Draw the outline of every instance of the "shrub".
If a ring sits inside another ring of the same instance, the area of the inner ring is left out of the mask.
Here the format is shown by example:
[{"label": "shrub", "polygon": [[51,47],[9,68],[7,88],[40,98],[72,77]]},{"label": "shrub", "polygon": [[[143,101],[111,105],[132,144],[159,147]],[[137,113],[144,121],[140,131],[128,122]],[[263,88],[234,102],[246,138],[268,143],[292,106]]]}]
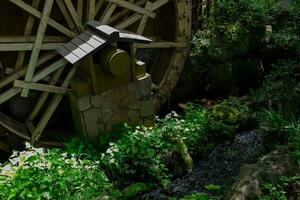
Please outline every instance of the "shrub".
[{"label": "shrub", "polygon": [[18,152],[14,152],[8,162],[0,166],[0,199],[72,199],[76,200],[83,199],[92,199],[112,192],[112,187],[107,177],[99,168],[99,162],[89,161],[91,160],[77,158],[75,154],[69,155],[57,149],[50,149],[34,148],[27,144],[25,151]]}]

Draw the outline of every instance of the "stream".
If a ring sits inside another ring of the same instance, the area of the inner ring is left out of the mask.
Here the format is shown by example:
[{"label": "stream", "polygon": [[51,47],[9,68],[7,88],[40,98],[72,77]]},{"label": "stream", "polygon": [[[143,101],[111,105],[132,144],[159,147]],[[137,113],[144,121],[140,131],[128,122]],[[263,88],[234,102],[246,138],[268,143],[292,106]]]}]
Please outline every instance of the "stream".
[{"label": "stream", "polygon": [[[264,146],[264,137],[262,133],[256,130],[242,132],[236,135],[234,141],[224,141],[222,144],[218,144],[206,158],[201,160],[194,160],[194,168],[191,173],[173,180],[170,184],[167,190],[160,188],[151,191],[136,198],[139,200],[149,199],[154,200],[162,200],[167,199],[170,197],[181,197],[188,194],[200,192],[204,192],[216,194],[224,194],[228,188],[234,182],[236,177],[238,176],[240,167],[245,163],[252,163],[256,162],[258,158],[266,153],[266,150]],[[208,190],[204,187],[210,184],[221,186],[221,190]]]}]

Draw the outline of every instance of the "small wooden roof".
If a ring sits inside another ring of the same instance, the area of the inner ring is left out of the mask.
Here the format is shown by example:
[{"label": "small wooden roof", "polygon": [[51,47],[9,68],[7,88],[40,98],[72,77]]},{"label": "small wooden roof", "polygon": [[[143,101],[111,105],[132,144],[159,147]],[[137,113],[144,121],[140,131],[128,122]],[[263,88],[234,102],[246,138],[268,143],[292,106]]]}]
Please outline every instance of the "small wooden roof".
[{"label": "small wooden roof", "polygon": [[103,25],[96,21],[92,21],[87,24],[89,29],[78,36],[58,49],[58,53],[61,55],[71,63],[73,64],[81,60],[85,57],[92,54],[108,45],[115,42],[143,43],[149,43],[153,41],[149,39],[140,35],[128,32],[122,32],[114,28],[107,25]]}]

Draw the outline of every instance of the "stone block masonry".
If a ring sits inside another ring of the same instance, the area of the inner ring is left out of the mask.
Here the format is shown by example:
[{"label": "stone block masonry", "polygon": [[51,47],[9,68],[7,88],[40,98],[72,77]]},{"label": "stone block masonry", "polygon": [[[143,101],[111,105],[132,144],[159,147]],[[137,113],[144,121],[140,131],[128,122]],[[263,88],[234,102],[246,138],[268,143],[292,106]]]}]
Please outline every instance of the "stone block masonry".
[{"label": "stone block masonry", "polygon": [[99,94],[80,97],[75,96],[75,94],[71,93],[70,98],[74,123],[76,132],[83,135],[88,138],[92,138],[97,136],[102,132],[109,132],[112,130],[112,126],[119,123],[127,123],[133,125],[140,125],[151,126],[154,124],[155,112],[152,93],[151,92],[151,79],[150,75],[147,75],[134,82],[112,88]]}]

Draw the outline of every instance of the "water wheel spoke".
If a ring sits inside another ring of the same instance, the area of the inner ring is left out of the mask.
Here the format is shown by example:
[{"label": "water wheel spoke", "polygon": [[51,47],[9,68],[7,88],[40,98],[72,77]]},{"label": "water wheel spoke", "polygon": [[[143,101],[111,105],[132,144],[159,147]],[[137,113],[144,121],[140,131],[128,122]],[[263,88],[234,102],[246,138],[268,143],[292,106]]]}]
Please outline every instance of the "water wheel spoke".
[{"label": "water wheel spoke", "polygon": [[103,4],[104,4],[105,0],[98,0],[98,2],[96,4],[95,9],[95,13],[98,13]]},{"label": "water wheel spoke", "polygon": [[129,17],[122,22],[116,25],[115,27],[118,29],[124,29],[133,24],[139,20],[144,16],[141,15],[136,13],[136,14],[133,15]]},{"label": "water wheel spoke", "polygon": [[107,6],[99,20],[101,23],[106,24],[107,24],[110,18],[117,7],[115,4],[109,3],[108,6]]},{"label": "water wheel spoke", "polygon": [[[127,15],[131,12],[133,11],[126,9],[125,9],[121,11],[112,16],[111,17],[108,22],[108,24],[110,24],[114,23],[114,22],[119,20],[123,17]],[[135,3],[138,6],[142,6],[148,1],[146,0],[141,0]]]},{"label": "water wheel spoke", "polygon": [[[5,44],[7,43],[1,43],[0,46],[0,52],[3,51],[7,52],[10,51],[32,51],[32,50],[34,47],[34,43],[11,43]],[[42,43],[39,49],[42,50],[55,50],[63,45],[65,43]]]},{"label": "water wheel spoke", "polygon": [[71,17],[70,14],[69,14],[65,4],[64,4],[63,0],[56,0],[56,2],[58,6],[66,21],[70,29],[70,30],[74,30],[75,26],[74,22],[73,22]]},{"label": "water wheel spoke", "polygon": [[[32,33],[32,31],[35,20],[34,16],[30,15],[29,14],[25,27],[24,36],[30,36]],[[25,53],[26,52],[22,51],[18,53],[15,66],[15,69],[20,69],[23,65],[25,57]],[[40,1],[41,0],[33,0],[32,3],[32,7],[36,9],[38,8]]]},{"label": "water wheel spoke", "polygon": [[[42,15],[42,13],[36,9],[22,1],[23,0],[8,0],[20,8],[24,10],[35,17],[41,19]],[[68,29],[54,20],[50,18],[48,23],[50,24],[48,25],[54,28],[62,33],[67,36],[71,38],[75,37],[76,35],[77,34]]]},{"label": "water wheel spoke", "polygon": [[80,22],[81,23],[82,23],[83,15],[83,4],[84,0],[78,0],[77,3],[77,12],[78,18]]},{"label": "water wheel spoke", "polygon": [[[51,11],[53,6],[54,0],[45,0],[45,2],[43,12],[39,25],[37,33],[35,42],[33,47],[28,66],[28,68],[27,72],[25,76],[25,81],[30,82],[31,82],[34,74],[35,69],[38,59],[43,40],[50,16]],[[21,95],[23,97],[27,97],[29,92],[29,90],[27,89],[23,89]]]},{"label": "water wheel spoke", "polygon": [[141,48],[139,49],[148,48],[146,49],[152,48],[156,48],[158,49],[163,48],[161,49],[168,48],[186,48],[188,46],[187,42],[178,42],[162,41],[155,41],[149,44],[135,44],[135,48]]},{"label": "water wheel spoke", "polygon": [[[41,118],[41,119],[37,125],[32,135],[31,141],[34,143],[38,141],[41,135],[53,114],[54,114],[54,112],[61,101],[63,97],[63,94],[55,94],[50,103],[48,107]],[[67,76],[63,82],[61,86],[61,87],[65,88],[69,87],[69,85],[77,70],[78,66],[79,65],[75,65],[69,72]]]},{"label": "water wheel spoke", "polygon": [[[21,43],[32,43],[36,40],[36,36],[0,36],[0,42],[1,44],[6,43],[16,43],[14,44]],[[62,36],[45,36],[43,40],[43,43],[65,43],[69,41],[70,40],[66,37]]]},{"label": "water wheel spoke", "polygon": [[[0,82],[0,88],[2,88],[13,82],[13,81],[22,77],[26,74],[27,68],[29,66],[25,66],[23,67],[15,72],[16,73],[9,75],[11,76],[6,77],[2,80]],[[36,67],[40,67],[40,66],[54,58],[56,56],[56,52],[50,52],[40,57],[37,63]]]},{"label": "water wheel spoke", "polygon": [[72,18],[74,23],[75,23],[75,25],[79,32],[83,32],[84,31],[84,27],[83,26],[76,10],[72,2],[70,1],[72,0],[64,0],[66,6]]},{"label": "water wheel spoke", "polygon": [[153,12],[149,10],[147,10],[139,6],[124,0],[107,0],[107,1],[115,4],[121,7],[134,11],[136,13],[138,13],[143,15],[147,15],[152,18],[155,18],[156,14]]},{"label": "water wheel spoke", "polygon": [[[49,92],[46,92],[42,93],[37,101],[37,102],[32,110],[32,111],[26,120],[26,122],[32,122],[35,118],[42,108],[44,104],[45,104],[47,99],[50,94]],[[55,85],[62,74],[63,70],[64,72],[64,67],[61,68],[55,72],[52,78],[49,82],[48,84],[51,85]]]},{"label": "water wheel spoke", "polygon": [[88,22],[92,20],[94,20],[95,15],[96,11],[95,13],[96,9],[95,11],[96,1],[94,0],[88,0],[87,11],[87,17],[86,22]]}]

